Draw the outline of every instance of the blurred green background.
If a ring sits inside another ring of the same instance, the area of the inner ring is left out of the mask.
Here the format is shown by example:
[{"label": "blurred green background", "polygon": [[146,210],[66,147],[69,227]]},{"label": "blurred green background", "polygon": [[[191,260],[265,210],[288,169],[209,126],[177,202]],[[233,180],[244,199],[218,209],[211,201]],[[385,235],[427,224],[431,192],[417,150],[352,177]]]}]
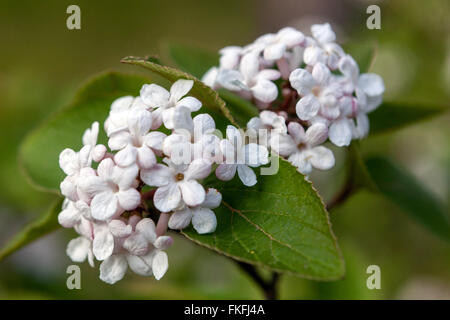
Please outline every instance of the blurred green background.
[{"label": "blurred green background", "polygon": [[[159,54],[164,59],[164,43],[177,41],[215,51],[227,45],[245,45],[263,33],[274,32],[288,24],[307,32],[311,23],[331,22],[337,33],[339,43],[373,42],[377,44],[377,57],[371,71],[381,74],[387,84],[386,100],[448,105],[450,91],[450,2],[446,0],[424,1],[283,1],[275,0],[119,1],[16,1],[0,0],[0,147],[0,246],[25,224],[49,206],[52,197],[31,188],[21,173],[17,161],[18,148],[23,137],[42,120],[69,102],[76,89],[85,78],[106,69],[138,73],[136,68],[119,64],[119,59],[129,55]],[[406,214],[394,204],[380,196],[360,191],[331,214],[331,219],[347,264],[347,277],[341,281],[316,283],[288,275],[283,276],[280,285],[280,299],[367,299],[450,298],[450,246],[408,218]],[[231,261],[175,235],[175,245],[168,251],[170,267],[165,277],[160,281],[128,274],[126,278],[112,287],[98,280],[98,268],[91,269],[86,263],[82,265],[82,290],[66,289],[66,267],[72,263],[65,254],[66,243],[76,235],[73,230],[60,230],[21,250],[0,263],[0,299],[56,298],[91,299],[123,298],[152,299],[233,299],[263,298],[257,286]],[[372,137],[362,142],[364,154],[381,154],[390,157],[410,170],[418,179],[448,206],[450,173],[449,113],[440,117],[412,126],[392,134]],[[331,197],[342,176],[344,158],[338,153],[338,166],[330,172],[313,177],[325,198]],[[375,3],[381,7],[382,30],[366,30],[366,6]],[[80,5],[82,29],[71,31],[66,28],[66,7],[71,4]],[[381,290],[369,290],[366,286],[366,268],[373,264],[381,266]]]}]

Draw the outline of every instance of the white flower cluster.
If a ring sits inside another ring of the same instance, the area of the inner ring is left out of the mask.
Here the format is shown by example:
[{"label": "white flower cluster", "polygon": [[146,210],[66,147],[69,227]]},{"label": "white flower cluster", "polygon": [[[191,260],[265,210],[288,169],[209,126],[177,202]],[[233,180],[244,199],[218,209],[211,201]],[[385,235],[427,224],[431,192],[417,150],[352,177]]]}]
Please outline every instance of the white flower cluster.
[{"label": "white flower cluster", "polygon": [[360,73],[357,63],[335,42],[336,36],[329,23],[312,25],[310,37],[301,32],[289,27],[281,29],[278,33],[263,35],[245,47],[232,46],[221,49],[220,66],[211,68],[203,77],[202,82],[215,89],[222,87],[234,92],[246,99],[253,101],[262,111],[259,118],[254,118],[248,123],[248,127],[257,130],[264,128],[271,130],[269,144],[273,151],[286,158],[303,173],[308,174],[313,168],[327,170],[334,166],[335,160],[332,151],[321,145],[328,139],[338,147],[348,146],[352,139],[360,139],[366,136],[369,130],[369,120],[367,114],[380,105],[385,88],[381,77],[372,73]]},{"label": "white flower cluster", "polygon": [[[79,236],[68,244],[67,253],[74,262],[81,262],[87,259],[93,267],[95,258],[100,262],[100,279],[111,284],[123,278],[128,267],[139,275],[152,276],[159,280],[168,269],[168,257],[164,251],[172,244],[172,239],[166,235],[167,228],[183,229],[192,223],[194,229],[201,234],[214,232],[217,224],[216,216],[212,210],[220,205],[223,196],[213,188],[205,189],[201,183],[214,169],[218,178],[225,181],[234,178],[236,171],[243,184],[250,187],[256,183],[256,175],[250,167],[255,167],[268,163],[267,147],[245,142],[241,131],[232,126],[228,126],[224,140],[216,130],[213,118],[207,114],[199,114],[192,118],[191,113],[199,110],[202,104],[197,98],[186,96],[193,86],[193,81],[180,79],[173,84],[169,91],[155,84],[143,85],[139,97],[121,97],[112,103],[109,115],[104,124],[110,151],[103,145],[97,143],[100,123],[96,122],[85,133],[82,140],[83,146],[79,152],[67,148],[60,153],[59,163],[66,176],[60,186],[61,192],[65,197],[62,211],[57,218],[62,226],[75,229]],[[163,125],[172,132],[168,135],[158,130]],[[156,226],[150,217],[159,216]]]}]

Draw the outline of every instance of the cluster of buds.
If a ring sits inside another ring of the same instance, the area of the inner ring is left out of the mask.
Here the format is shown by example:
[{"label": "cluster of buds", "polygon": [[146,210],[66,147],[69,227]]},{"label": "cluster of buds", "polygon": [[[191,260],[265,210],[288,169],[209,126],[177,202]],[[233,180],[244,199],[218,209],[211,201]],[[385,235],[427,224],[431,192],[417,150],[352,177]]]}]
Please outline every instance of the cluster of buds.
[{"label": "cluster of buds", "polygon": [[66,176],[60,187],[65,200],[58,218],[62,226],[75,229],[79,236],[68,243],[67,253],[74,262],[88,261],[93,267],[94,258],[100,262],[100,279],[111,284],[123,278],[128,268],[140,275],[161,278],[168,270],[168,258],[165,250],[173,243],[172,238],[166,235],[168,229],[182,230],[190,225],[200,234],[213,233],[218,225],[214,210],[221,204],[222,197],[218,190],[204,187],[205,181],[213,171],[218,179],[228,181],[237,176],[245,186],[251,187],[258,182],[253,168],[269,163],[269,150],[286,158],[304,174],[309,174],[313,168],[327,170],[334,166],[335,160],[332,151],[322,145],[328,139],[337,146],[348,146],[352,139],[359,139],[367,135],[369,128],[367,113],[376,108],[381,102],[384,86],[382,79],[374,74],[360,74],[356,62],[335,43],[335,35],[329,24],[311,26],[313,38],[291,28],[284,28],[276,34],[264,35],[246,47],[228,47],[221,50],[220,66],[212,68],[203,76],[203,81],[213,88],[223,87],[253,101],[260,110],[259,116],[249,120],[246,133],[230,124],[227,128],[225,138],[216,128],[214,119],[208,113],[198,113],[203,103],[188,94],[194,84],[192,80],[178,79],[169,90],[155,84],[144,84],[138,97],[127,96],[119,98],[112,103],[109,115],[104,124],[109,149],[98,142],[99,123],[95,122],[83,134],[81,150],[64,149],[60,154],[59,163]]},{"label": "cluster of buds", "polygon": [[262,111],[259,117],[251,120],[247,126],[255,130],[262,128],[271,130],[269,145],[274,153],[286,158],[304,174],[309,174],[313,168],[327,170],[334,166],[335,161],[332,151],[321,145],[327,140],[339,147],[348,146],[353,139],[363,139],[369,133],[369,120],[367,114],[379,106],[385,89],[382,77],[372,73],[361,73],[355,60],[336,43],[336,36],[329,23],[312,25],[310,37],[290,27],[281,29],[278,33],[263,35],[245,47],[229,46],[221,50],[220,66],[211,68],[203,77],[202,82],[215,89],[223,87],[253,102]]},{"label": "cluster of buds", "polygon": [[[245,186],[251,186],[257,183],[256,174],[251,168],[268,163],[268,151],[266,147],[255,143],[245,143],[242,131],[229,125],[224,139],[216,129],[214,119],[208,114],[198,114],[192,118],[191,113],[199,110],[203,104],[197,99],[187,95],[193,85],[193,81],[181,79],[173,84],[169,91],[155,84],[147,84],[142,87],[139,97],[125,96],[114,101],[104,125],[110,151],[106,146],[97,143],[99,131],[99,123],[95,121],[82,137],[83,147],[77,152],[71,149],[62,150],[59,159],[60,167],[67,175],[60,185],[61,191],[65,198],[62,210],[57,219],[63,227],[72,228],[81,236],[70,241],[66,252],[74,262],[81,262],[87,259],[93,267],[95,259],[100,261],[100,279],[111,284],[123,278],[128,267],[139,275],[152,276],[159,280],[168,269],[168,257],[164,251],[172,244],[172,238],[165,235],[168,228],[177,230],[192,226],[200,234],[215,232],[217,220],[213,210],[220,205],[222,198],[219,192],[212,188],[205,189],[201,182],[215,170],[216,177],[227,182],[237,174]],[[160,130],[162,126],[171,133],[167,135]]]}]

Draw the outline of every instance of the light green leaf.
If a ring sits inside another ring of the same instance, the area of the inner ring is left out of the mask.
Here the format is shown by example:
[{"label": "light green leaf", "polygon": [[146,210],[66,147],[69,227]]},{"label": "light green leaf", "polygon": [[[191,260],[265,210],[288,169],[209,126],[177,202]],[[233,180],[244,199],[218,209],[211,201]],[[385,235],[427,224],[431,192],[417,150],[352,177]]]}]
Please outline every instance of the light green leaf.
[{"label": "light green leaf", "polygon": [[[112,101],[121,96],[130,95],[138,96],[140,88],[143,84],[151,82],[149,78],[133,75],[129,75],[112,72],[100,74],[88,82],[78,91],[73,101],[68,107],[64,108],[26,137],[21,147],[19,159],[24,172],[34,186],[49,192],[59,194],[59,185],[65,176],[58,163],[59,153],[66,148],[77,150],[82,146],[82,134],[95,121],[99,121],[102,125],[108,114]],[[101,143],[106,143],[106,136],[101,129],[99,139]]]},{"label": "light green leaf", "polygon": [[212,234],[204,235],[199,235],[191,228],[182,232],[185,236],[199,244],[240,261],[263,266],[281,272],[289,272],[310,279],[328,280],[341,278],[345,271],[344,263],[335,238],[332,232],[328,214],[321,199],[312,187],[296,169],[287,162],[280,159],[280,165],[278,173],[274,175],[259,175],[257,184],[253,187],[246,187],[236,176],[232,181],[224,182],[217,181],[210,186],[217,188],[222,193],[223,201],[220,207],[214,210],[217,216],[218,224],[216,231]]},{"label": "light green leaf", "polygon": [[405,170],[399,167],[386,159],[378,157],[374,157],[366,160],[367,168],[381,193],[391,200],[403,209],[406,213],[431,231],[445,239],[450,241],[450,219],[447,208],[428,190],[416,179]]},{"label": "light green leaf", "polygon": [[449,107],[427,106],[413,105],[385,102],[374,111],[369,114],[370,124],[370,135],[389,132],[397,129],[423,121],[443,113],[449,110]]},{"label": "light green leaf", "polygon": [[50,209],[33,222],[29,224],[21,231],[8,243],[0,251],[0,261],[31,242],[54,231],[60,227],[58,223],[57,217],[61,210],[62,203],[62,199],[58,199],[51,205]]},{"label": "light green leaf", "polygon": [[194,81],[194,85],[189,94],[199,99],[203,104],[201,111],[209,113],[214,119],[216,123],[216,127],[223,132],[228,124],[232,123],[232,124],[237,125],[233,118],[224,101],[219,97],[218,93],[203,83],[192,75],[177,69],[152,62],[144,58],[134,57],[126,57],[120,61],[129,64],[141,66],[163,77],[172,82],[174,82],[179,79],[188,79]]}]

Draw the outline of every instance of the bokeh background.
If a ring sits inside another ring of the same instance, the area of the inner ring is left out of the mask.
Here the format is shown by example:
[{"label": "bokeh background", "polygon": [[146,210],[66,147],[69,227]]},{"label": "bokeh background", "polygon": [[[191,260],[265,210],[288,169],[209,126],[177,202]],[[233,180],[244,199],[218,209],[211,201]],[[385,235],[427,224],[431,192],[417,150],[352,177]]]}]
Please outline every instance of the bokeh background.
[{"label": "bokeh background", "polygon": [[[120,65],[119,60],[128,55],[158,54],[164,59],[164,43],[177,41],[216,51],[230,44],[245,45],[263,33],[274,32],[288,24],[306,31],[311,23],[331,22],[337,33],[339,43],[374,42],[377,46],[377,56],[371,71],[381,74],[387,86],[386,100],[448,105],[450,92],[450,2],[446,0],[420,1],[358,1],[244,0],[100,1],[76,0],[18,1],[0,0],[0,246],[21,228],[49,206],[52,197],[31,188],[22,174],[17,162],[18,149],[24,136],[51,113],[67,104],[81,82],[95,73],[110,69],[128,72],[138,72],[135,67]],[[369,299],[450,298],[450,245],[431,234],[413,221],[397,206],[379,195],[359,192],[332,213],[331,219],[347,264],[346,279],[334,282],[314,282],[287,275],[283,276],[280,283],[280,299]],[[113,287],[98,280],[98,268],[93,269],[82,263],[82,290],[66,289],[66,267],[72,263],[65,254],[66,243],[75,235],[73,230],[60,230],[24,248],[0,263],[0,299],[103,299],[114,298],[155,299],[234,299],[263,298],[257,286],[231,261],[175,235],[175,244],[169,251],[169,271],[161,281],[129,275]],[[393,159],[411,171],[418,179],[448,206],[450,173],[449,113],[404,129],[393,134],[372,137],[361,143],[365,154],[380,153]],[[330,197],[343,172],[342,162],[328,174],[316,177],[320,191],[326,199]],[[74,3],[81,7],[82,30],[71,31],[66,28],[66,7]],[[366,30],[366,7],[377,3],[381,8],[382,30]],[[382,290],[369,290],[366,286],[366,267],[373,264],[381,266]]]}]

